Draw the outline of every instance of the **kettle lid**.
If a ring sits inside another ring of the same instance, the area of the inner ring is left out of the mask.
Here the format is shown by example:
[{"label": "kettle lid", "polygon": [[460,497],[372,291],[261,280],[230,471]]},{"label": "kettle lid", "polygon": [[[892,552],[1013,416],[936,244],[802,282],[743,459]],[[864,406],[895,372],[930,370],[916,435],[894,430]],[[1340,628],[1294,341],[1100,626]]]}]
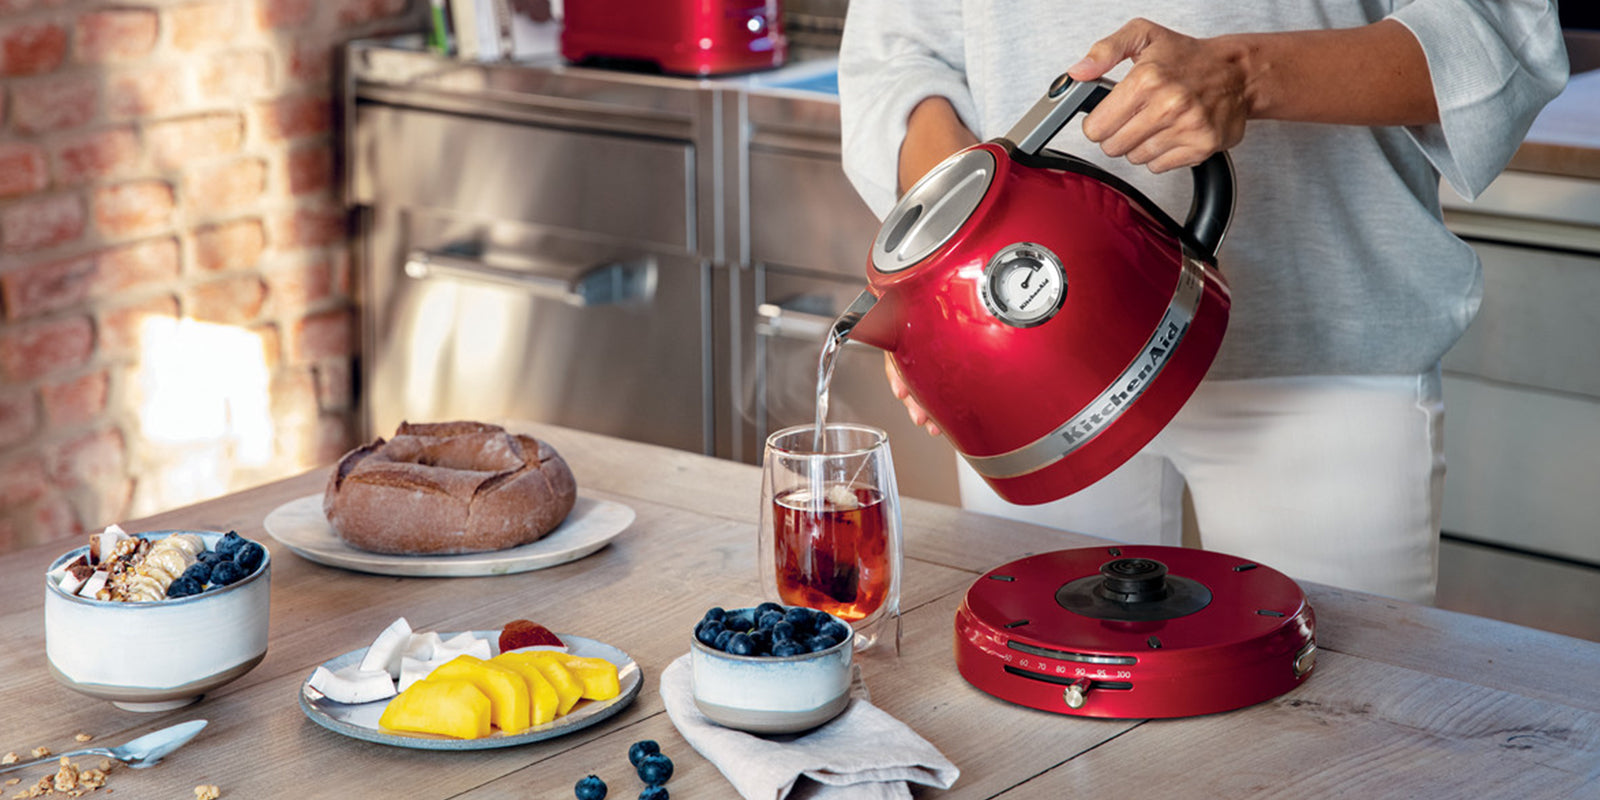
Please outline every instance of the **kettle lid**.
[{"label": "kettle lid", "polygon": [[905,269],[924,259],[944,244],[965,225],[984,197],[997,172],[997,158],[989,148],[974,146],[947,158],[910,188],[885,218],[872,247],[871,264],[880,273],[894,273]]}]

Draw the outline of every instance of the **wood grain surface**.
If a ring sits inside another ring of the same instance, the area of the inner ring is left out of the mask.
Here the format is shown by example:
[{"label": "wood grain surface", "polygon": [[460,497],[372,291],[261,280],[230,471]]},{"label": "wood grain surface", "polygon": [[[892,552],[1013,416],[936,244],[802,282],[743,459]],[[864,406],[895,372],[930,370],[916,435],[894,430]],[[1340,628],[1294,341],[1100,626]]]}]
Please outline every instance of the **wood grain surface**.
[{"label": "wood grain surface", "polygon": [[[274,507],[322,489],[323,470],[123,525],[131,531],[189,528],[233,530],[266,543],[273,557],[270,650],[259,667],[188,708],[157,714],[130,713],[57,685],[46,670],[42,626],[43,572],[60,547],[35,548],[0,556],[0,751],[69,750],[78,731],[110,745],[173,722],[199,717],[212,722],[198,738],[153,769],[112,771],[113,798],[187,798],[199,784],[217,784],[226,798],[571,798],[574,781],[593,772],[608,781],[613,799],[635,797],[642,786],[625,760],[630,743],[655,738],[677,765],[668,787],[673,798],[733,798],[731,784],[678,736],[657,694],[660,671],[687,650],[691,627],[709,605],[747,606],[761,599],[754,569],[760,471],[747,465],[558,428],[518,425],[556,445],[572,466],[583,491],[631,506],[639,515],[632,526],[603,550],[577,562],[523,574],[477,578],[402,578],[349,572],[305,561],[266,536],[261,521]],[[859,657],[873,701],[921,733],[962,769],[950,791],[917,790],[917,797],[987,798],[1128,797],[1600,797],[1600,644],[1316,585],[1305,585],[1317,611],[1322,658],[1310,680],[1283,697],[1240,711],[1188,719],[1153,721],[1072,718],[1015,706],[983,694],[960,679],[951,660],[953,615],[968,582],[993,566],[1030,553],[1103,542],[918,501],[905,502],[904,647],[898,657],[880,648]],[[297,687],[317,663],[366,645],[390,620],[403,615],[419,630],[491,629],[520,616],[621,647],[643,667],[644,689],[630,708],[605,723],[560,738],[501,750],[435,753],[346,739],[307,720],[296,704]],[[7,798],[45,773],[31,769],[2,793]]]}]

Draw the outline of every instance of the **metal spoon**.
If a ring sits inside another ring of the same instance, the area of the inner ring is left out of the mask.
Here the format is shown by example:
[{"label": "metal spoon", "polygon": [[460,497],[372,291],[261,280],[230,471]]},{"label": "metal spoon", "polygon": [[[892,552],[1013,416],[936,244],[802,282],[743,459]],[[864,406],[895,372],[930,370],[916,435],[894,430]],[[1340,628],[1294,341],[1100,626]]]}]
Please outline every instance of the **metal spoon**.
[{"label": "metal spoon", "polygon": [[47,764],[56,765],[60,758],[93,755],[106,756],[121,762],[132,769],[153,766],[163,757],[189,741],[207,725],[207,720],[199,719],[177,724],[145,735],[114,748],[98,747],[82,749],[8,765],[0,766],[0,774],[21,769]]}]

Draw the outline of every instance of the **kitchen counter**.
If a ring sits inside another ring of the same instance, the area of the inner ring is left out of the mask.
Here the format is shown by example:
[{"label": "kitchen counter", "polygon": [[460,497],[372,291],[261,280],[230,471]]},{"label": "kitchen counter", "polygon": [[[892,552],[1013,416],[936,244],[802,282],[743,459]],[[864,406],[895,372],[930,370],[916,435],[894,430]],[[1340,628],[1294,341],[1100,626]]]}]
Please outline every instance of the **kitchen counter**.
[{"label": "kitchen counter", "polygon": [[[485,578],[399,578],[342,571],[303,560],[265,534],[262,518],[285,502],[322,491],[323,469],[124,525],[130,532],[191,527],[236,531],[266,543],[273,560],[270,644],[265,660],[251,672],[186,709],[142,716],[69,691],[49,677],[42,645],[43,572],[65,543],[0,556],[0,751],[70,750],[80,730],[109,745],[181,719],[207,718],[211,726],[153,770],[113,770],[107,785],[120,797],[189,797],[198,784],[216,784],[225,797],[351,798],[383,792],[419,798],[571,797],[574,781],[593,771],[608,780],[614,797],[632,797],[639,787],[625,760],[629,743],[654,738],[677,764],[668,789],[678,798],[733,798],[731,785],[676,734],[657,691],[661,670],[686,651],[691,628],[707,606],[746,606],[760,599],[754,570],[760,470],[754,466],[548,426],[516,426],[547,439],[567,457],[584,492],[633,507],[638,520],[607,547],[580,561],[533,572]],[[1352,592],[1305,585],[1317,613],[1320,659],[1308,681],[1280,698],[1247,709],[1197,718],[1156,721],[1069,718],[1015,706],[984,695],[961,680],[952,663],[952,616],[969,582],[988,569],[1027,553],[1103,542],[912,500],[905,503],[904,647],[898,658],[881,648],[859,658],[874,701],[926,737],[963,770],[953,789],[918,796],[999,797],[1168,796],[1478,796],[1490,786],[1500,796],[1561,798],[1600,795],[1600,644]],[[489,629],[520,616],[616,645],[642,665],[644,689],[629,709],[599,725],[556,739],[499,750],[447,752],[400,749],[346,738],[308,721],[295,702],[300,683],[322,661],[363,646],[398,615],[420,630]],[[24,789],[45,771],[20,772]]]},{"label": "kitchen counter", "polygon": [[1546,107],[1536,120],[1509,166],[1510,170],[1600,180],[1600,30],[1567,30],[1564,37],[1572,74],[1564,91]]},{"label": "kitchen counter", "polygon": [[1562,94],[1549,104],[1538,117],[1509,165],[1510,170],[1567,176],[1577,178],[1600,179],[1600,70],[1593,70],[1572,76]]}]

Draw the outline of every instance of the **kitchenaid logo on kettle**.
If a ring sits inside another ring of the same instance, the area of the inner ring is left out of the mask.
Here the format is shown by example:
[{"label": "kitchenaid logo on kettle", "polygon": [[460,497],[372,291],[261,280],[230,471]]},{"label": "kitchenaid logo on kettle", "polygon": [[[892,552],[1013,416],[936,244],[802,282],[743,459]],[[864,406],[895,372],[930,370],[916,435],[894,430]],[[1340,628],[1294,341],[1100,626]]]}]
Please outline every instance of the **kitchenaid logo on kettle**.
[{"label": "kitchenaid logo on kettle", "polygon": [[1116,419],[1125,407],[1139,396],[1166,364],[1189,326],[1189,318],[1177,319],[1170,307],[1157,327],[1156,333],[1134,365],[1136,372],[1130,377],[1124,372],[1126,380],[1119,389],[1114,385],[1110,393],[1101,395],[1091,407],[1075,417],[1064,427],[1055,432],[1067,445],[1076,446],[1090,439]]},{"label": "kitchenaid logo on kettle", "polygon": [[1008,478],[1037,471],[1061,459],[1092,439],[1118,419],[1135,400],[1147,389],[1168,363],[1193,321],[1203,290],[1202,266],[1185,257],[1171,302],[1144,345],[1129,365],[1105,390],[1079,412],[1045,436],[1009,452],[988,456],[963,455],[979,474],[988,478]]}]

